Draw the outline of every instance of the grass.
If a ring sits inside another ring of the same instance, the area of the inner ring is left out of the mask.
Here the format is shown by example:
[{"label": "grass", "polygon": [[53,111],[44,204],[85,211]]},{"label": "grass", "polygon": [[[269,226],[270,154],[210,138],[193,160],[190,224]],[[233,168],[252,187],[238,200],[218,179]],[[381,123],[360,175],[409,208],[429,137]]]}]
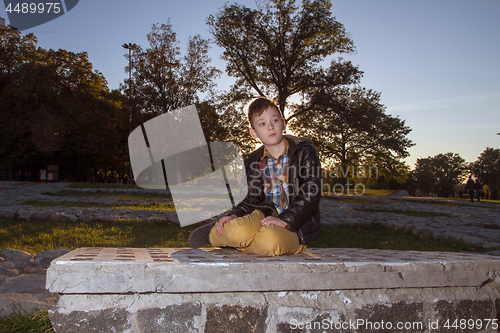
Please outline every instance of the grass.
[{"label": "grass", "polygon": [[18,310],[9,315],[4,317],[0,317],[0,333],[10,333],[14,332],[23,333],[33,332],[38,333],[50,333],[54,332],[49,317],[47,310],[40,310],[32,313],[28,313],[20,309],[16,309]]},{"label": "grass", "polygon": [[155,194],[143,193],[128,193],[90,192],[75,192],[67,191],[63,190],[58,192],[53,193],[47,192],[43,193],[43,195],[65,197],[87,197],[108,198],[112,198],[132,200],[149,199],[172,199],[171,195],[163,194],[159,193]]},{"label": "grass", "polygon": [[323,236],[317,240],[308,244],[308,247],[329,248],[358,248],[371,249],[394,250],[436,251],[455,252],[465,251],[470,252],[479,252],[484,253],[489,251],[481,247],[461,242],[450,238],[439,240],[434,240],[423,238],[407,232],[390,228],[370,225],[356,228],[333,226],[323,226]]},{"label": "grass", "polygon": [[131,189],[140,189],[140,187],[134,184],[116,184],[96,183],[72,183],[67,186],[69,188],[94,188],[92,189],[100,188],[112,188]]},{"label": "grass", "polygon": [[147,205],[141,204],[128,205],[104,204],[81,203],[73,202],[50,202],[35,200],[28,200],[22,204],[43,207],[51,207],[62,206],[71,207],[94,208],[102,208],[125,209],[139,209],[156,210],[160,210],[175,211],[175,207],[173,203],[158,203],[154,202]]},{"label": "grass", "polygon": [[[188,247],[188,235],[199,225],[191,225],[187,227],[181,227],[177,224],[166,222],[141,223],[128,221],[108,222],[100,221],[80,222],[68,222],[44,220],[35,220],[27,221],[15,219],[2,219],[0,223],[0,248],[10,248],[22,250],[32,253],[36,253],[49,249],[65,248],[70,250],[81,247]],[[472,251],[485,252],[486,250],[454,240],[443,240],[439,241],[424,239],[407,232],[384,227],[370,226],[354,228],[331,226],[323,226],[325,236],[310,244],[309,247],[336,248],[340,247],[351,248],[367,248],[401,250],[438,251]]]},{"label": "grass", "polygon": [[422,212],[410,210],[399,211],[397,210],[392,210],[372,209],[355,209],[353,210],[360,211],[376,213],[390,213],[399,214],[417,217],[433,217],[442,216],[451,217],[452,215],[444,213]]},{"label": "grass", "polygon": [[323,196],[323,198],[325,198],[329,200],[345,202],[350,203],[368,204],[377,205],[389,205],[393,203],[375,201],[360,199],[359,197],[357,198],[353,198],[346,196],[336,195],[334,196]]},{"label": "grass", "polygon": [[[364,195],[369,196],[379,197],[380,196],[386,196],[396,191],[394,190],[384,190],[370,189],[366,188],[365,191]],[[398,191],[400,190],[395,190]]]},{"label": "grass", "polygon": [[188,236],[195,226],[190,226],[182,228],[179,225],[167,222],[158,222],[144,223],[128,221],[108,222],[99,221],[79,222],[72,223],[59,221],[41,220],[24,221],[16,219],[2,219],[0,223],[0,248],[10,248],[22,250],[32,253],[37,253],[49,249],[64,248],[70,250],[80,247],[188,247]]}]

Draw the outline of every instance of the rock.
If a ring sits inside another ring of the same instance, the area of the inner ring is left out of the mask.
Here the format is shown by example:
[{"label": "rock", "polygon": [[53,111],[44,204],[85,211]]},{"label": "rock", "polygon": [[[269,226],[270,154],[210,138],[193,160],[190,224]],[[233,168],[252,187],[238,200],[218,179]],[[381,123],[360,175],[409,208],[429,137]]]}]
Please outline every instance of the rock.
[{"label": "rock", "polygon": [[79,216],[80,221],[84,222],[88,222],[92,220],[92,216],[91,215],[83,214],[81,216],[80,214],[80,218]]},{"label": "rock", "polygon": [[50,264],[51,261],[71,251],[61,248],[60,249],[50,250],[46,250],[39,253],[35,255],[35,259],[33,260],[37,263],[40,263],[44,268],[48,268]]},{"label": "rock", "polygon": [[0,257],[3,260],[1,261],[0,262],[0,276],[8,277],[18,275],[19,273],[20,272],[16,269],[15,268],[13,263],[9,261],[4,261],[3,258]]},{"label": "rock", "polygon": [[75,215],[70,215],[63,212],[62,213],[58,213],[54,214],[51,215],[51,220],[56,221],[69,221],[74,222],[78,220],[78,217],[74,216]]},{"label": "rock", "polygon": [[24,251],[13,249],[2,249],[4,250],[0,251],[0,256],[1,256],[6,260],[4,261],[9,261],[13,263],[15,269],[17,269],[21,267],[25,264],[30,261],[34,258],[34,255]]},{"label": "rock", "polygon": [[19,274],[19,275],[6,278],[0,285],[0,294],[11,293],[22,293],[29,292],[33,293],[45,291],[45,282],[46,278],[45,274]]},{"label": "rock", "polygon": [[47,210],[43,210],[45,211],[35,212],[32,217],[34,219],[49,219],[51,215],[52,212]]},{"label": "rock", "polygon": [[30,262],[25,263],[20,269],[21,272],[27,274],[45,274],[46,272],[46,267],[44,267],[41,263],[37,263],[33,261],[28,261]]},{"label": "rock", "polygon": [[17,218],[25,220],[30,220],[32,216],[32,215],[33,214],[28,211],[24,210],[20,210],[19,209]]},{"label": "rock", "polygon": [[16,210],[13,209],[3,208],[0,211],[0,218],[14,218],[16,214]]}]

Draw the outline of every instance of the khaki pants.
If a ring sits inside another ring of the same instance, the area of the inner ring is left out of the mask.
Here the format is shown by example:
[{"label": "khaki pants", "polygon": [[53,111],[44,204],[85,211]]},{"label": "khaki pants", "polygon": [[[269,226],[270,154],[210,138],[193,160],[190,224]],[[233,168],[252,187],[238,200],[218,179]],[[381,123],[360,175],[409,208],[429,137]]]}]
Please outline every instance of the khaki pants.
[{"label": "khaki pants", "polygon": [[224,230],[221,236],[214,227],[210,233],[210,241],[213,247],[232,247],[239,248],[243,251],[260,255],[271,256],[275,256],[287,254],[296,254],[304,251],[306,246],[299,243],[298,234],[285,228],[278,227],[273,225],[269,226],[262,226],[261,221],[265,217],[262,212],[258,210],[254,210],[251,214],[241,217],[233,219],[224,224]]}]

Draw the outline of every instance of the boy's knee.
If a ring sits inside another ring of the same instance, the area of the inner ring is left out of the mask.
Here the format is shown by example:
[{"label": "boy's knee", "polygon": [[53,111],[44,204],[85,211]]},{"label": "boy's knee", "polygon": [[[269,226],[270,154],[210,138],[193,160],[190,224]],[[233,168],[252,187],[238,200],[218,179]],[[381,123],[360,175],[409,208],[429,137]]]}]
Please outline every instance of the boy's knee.
[{"label": "boy's knee", "polygon": [[256,236],[256,240],[263,245],[266,244],[270,246],[273,244],[279,244],[283,242],[284,238],[282,234],[276,229],[280,227],[271,226],[273,227],[262,227]]},{"label": "boy's knee", "polygon": [[263,255],[271,256],[275,256],[292,253],[296,251],[296,247],[300,246],[298,240],[295,241],[294,236],[289,230],[280,230],[279,227],[272,226],[270,227],[263,227],[255,236],[251,245],[252,251],[253,252]]}]

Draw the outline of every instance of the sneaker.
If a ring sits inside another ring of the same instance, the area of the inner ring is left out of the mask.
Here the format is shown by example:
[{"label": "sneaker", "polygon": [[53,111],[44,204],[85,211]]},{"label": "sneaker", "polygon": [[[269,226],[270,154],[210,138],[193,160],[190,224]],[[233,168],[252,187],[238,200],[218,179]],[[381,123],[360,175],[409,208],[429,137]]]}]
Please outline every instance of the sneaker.
[{"label": "sneaker", "polygon": [[211,230],[217,222],[211,222],[209,223],[199,227],[193,231],[190,235],[188,240],[189,244],[192,248],[199,248],[210,244],[210,240],[209,237]]}]

